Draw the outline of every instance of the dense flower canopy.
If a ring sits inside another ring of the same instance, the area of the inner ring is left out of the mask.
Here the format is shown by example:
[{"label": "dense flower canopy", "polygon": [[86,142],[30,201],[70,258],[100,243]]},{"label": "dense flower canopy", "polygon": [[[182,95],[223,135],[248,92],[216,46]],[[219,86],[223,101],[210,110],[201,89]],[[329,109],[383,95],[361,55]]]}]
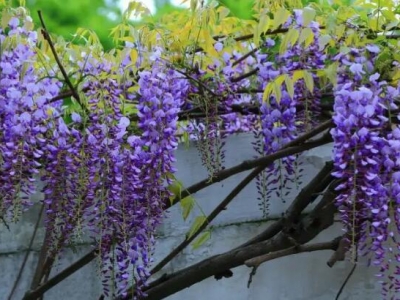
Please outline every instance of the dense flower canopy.
[{"label": "dense flower canopy", "polygon": [[[175,195],[171,188],[175,183],[175,151],[181,141],[195,140],[203,163],[207,169],[211,180],[224,169],[224,141],[227,136],[239,132],[249,132],[255,135],[254,148],[259,157],[275,153],[328,117],[333,119],[334,126],[330,131],[333,141],[334,175],[338,180],[336,204],[343,223],[353,259],[359,254],[372,255],[372,264],[379,267],[385,296],[400,290],[398,266],[394,271],[390,264],[400,261],[398,234],[400,226],[400,137],[398,106],[400,99],[400,86],[397,81],[390,81],[379,67],[385,47],[368,41],[356,46],[348,45],[355,36],[323,31],[324,27],[314,19],[313,8],[295,9],[291,12],[281,7],[276,13],[282,20],[273,19],[276,33],[287,33],[283,36],[263,35],[253,40],[222,38],[209,39],[204,31],[199,30],[205,41],[204,48],[185,49],[176,61],[170,59],[175,40],[167,42],[156,33],[148,44],[124,35],[123,44],[114,52],[104,53],[98,45],[88,42],[87,47],[68,46],[62,65],[52,59],[46,43],[51,41],[44,31],[40,36],[23,10],[4,10],[0,37],[2,48],[0,62],[0,192],[1,216],[6,221],[17,221],[31,205],[30,197],[42,181],[50,257],[55,258],[62,254],[62,249],[86,231],[93,238],[101,259],[104,293],[108,296],[126,295],[132,284],[135,297],[143,297],[154,250],[156,230],[164,215],[164,209]],[[256,178],[262,212],[266,216],[273,191],[284,200],[288,182],[298,182],[302,171],[297,155],[290,155],[268,165]],[[388,66],[391,71],[398,67],[398,62],[393,58]],[[68,78],[63,78],[58,72],[62,67],[68,71]],[[326,106],[333,111],[324,114]]]}]

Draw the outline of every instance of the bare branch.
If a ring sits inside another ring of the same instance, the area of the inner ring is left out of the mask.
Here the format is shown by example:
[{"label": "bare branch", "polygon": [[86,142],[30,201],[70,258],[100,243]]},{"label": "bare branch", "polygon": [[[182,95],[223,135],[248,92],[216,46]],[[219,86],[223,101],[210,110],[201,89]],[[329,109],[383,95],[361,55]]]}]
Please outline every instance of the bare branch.
[{"label": "bare branch", "polygon": [[339,242],[342,238],[341,236],[337,237],[331,241],[327,242],[305,245],[296,246],[286,249],[270,253],[250,259],[245,261],[245,265],[249,267],[257,268],[261,264],[268,261],[278,258],[295,254],[306,252],[310,252],[324,250],[335,250],[338,248]]},{"label": "bare branch", "polygon": [[38,215],[38,218],[35,225],[27,250],[20,268],[13,286],[11,291],[8,297],[8,300],[11,300],[20,280],[26,264],[28,258],[31,250],[32,250],[32,246],[38,230],[43,213],[44,209],[44,205],[42,204],[41,208]]},{"label": "bare branch", "polygon": [[68,267],[52,278],[45,283],[41,285],[34,290],[28,291],[23,298],[23,300],[35,300],[42,295],[47,291],[56,285],[75,272],[92,261],[97,255],[97,251],[95,250],[89,253],[73,264]]},{"label": "bare branch", "polygon": [[245,161],[233,167],[221,171],[215,174],[211,180],[208,178],[194,184],[186,189],[179,195],[172,200],[165,203],[166,208],[170,207],[191,194],[195,193],[215,183],[219,182],[239,173],[249,170],[261,165],[267,165],[273,162],[274,160],[291,155],[297,154],[302,152],[331,142],[331,137],[326,137],[304,144],[304,142],[333,126],[333,121],[331,120],[325,122],[287,144],[280,150],[270,155],[252,160]]},{"label": "bare branch", "polygon": [[[146,300],[156,300],[163,299],[177,292],[214,275],[239,266],[244,264],[246,260],[272,252],[281,250],[293,246],[292,242],[288,239],[286,234],[280,233],[272,239],[242,248],[232,250],[222,254],[214,256],[170,275],[166,275],[162,281],[157,281],[156,284],[150,283],[146,290],[147,296]],[[332,205],[324,206],[315,217],[306,216],[302,219],[303,225],[302,229],[292,235],[292,238],[296,240],[299,244],[305,244],[311,240],[322,231],[333,224],[334,218],[335,207],[332,202]]]},{"label": "bare branch", "polygon": [[237,82],[238,82],[246,78],[251,77],[251,76],[256,74],[259,70],[259,69],[257,66],[256,68],[252,70],[237,77],[231,78],[231,80],[230,81],[234,83]]},{"label": "bare branch", "polygon": [[265,166],[260,166],[252,171],[246,178],[241,181],[223,201],[213,210],[207,218],[205,222],[200,226],[196,232],[186,239],[169,254],[150,271],[152,275],[160,270],[177,255],[193,241],[219,214],[221,212],[225,209],[228,205],[248,184],[260,173],[265,169]]},{"label": "bare branch", "polygon": [[266,240],[271,238],[280,232],[284,227],[288,227],[292,225],[295,220],[300,217],[301,212],[317,197],[316,194],[321,192],[326,189],[333,179],[330,174],[332,167],[332,162],[328,162],[324,167],[301,191],[296,197],[286,211],[284,216],[273,224],[269,226],[266,230],[261,233],[247,242],[237,248],[243,247],[259,242]]},{"label": "bare branch", "polygon": [[56,51],[53,43],[49,33],[44,22],[41,11],[39,9],[38,14],[42,27],[42,33],[45,40],[47,40],[53,55],[60,70],[64,78],[64,79],[70,90],[72,95],[80,105],[83,109],[84,106],[75,88],[71,82],[58,56],[57,51]]},{"label": "bare branch", "polygon": [[353,274],[357,266],[357,263],[355,263],[349,273],[339,290],[335,298],[335,300],[338,300],[340,296],[344,289],[344,288]]},{"label": "bare branch", "polygon": [[346,236],[343,236],[336,251],[332,254],[331,258],[328,260],[327,265],[332,268],[337,261],[344,261],[346,252],[347,251],[350,244],[348,237],[348,235],[344,235]]}]

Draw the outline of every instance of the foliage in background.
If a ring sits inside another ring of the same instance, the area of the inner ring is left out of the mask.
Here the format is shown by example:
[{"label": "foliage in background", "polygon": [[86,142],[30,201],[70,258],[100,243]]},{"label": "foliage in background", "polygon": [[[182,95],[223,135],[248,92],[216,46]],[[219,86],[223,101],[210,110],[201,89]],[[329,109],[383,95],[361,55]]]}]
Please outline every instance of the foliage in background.
[{"label": "foliage in background", "polygon": [[[41,10],[50,32],[62,36],[67,40],[72,40],[78,28],[90,29],[97,34],[99,39],[103,45],[105,49],[111,49],[113,45],[112,41],[109,37],[110,30],[118,23],[121,16],[121,12],[118,6],[118,0],[73,0],[69,1],[51,0],[26,0],[26,6],[29,10],[36,26],[40,26],[37,11]],[[12,0],[14,6],[19,5],[20,0]],[[79,42],[79,40],[74,41]]]}]

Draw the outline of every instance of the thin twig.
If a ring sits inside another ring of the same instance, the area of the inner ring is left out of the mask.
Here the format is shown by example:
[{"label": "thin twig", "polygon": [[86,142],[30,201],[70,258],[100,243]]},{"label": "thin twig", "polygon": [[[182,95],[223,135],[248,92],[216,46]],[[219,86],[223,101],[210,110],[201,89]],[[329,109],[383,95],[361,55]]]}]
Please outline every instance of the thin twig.
[{"label": "thin twig", "polygon": [[233,82],[233,83],[238,82],[244,79],[256,74],[259,70],[259,69],[257,66],[256,68],[248,72],[237,77],[231,78],[230,81]]},{"label": "thin twig", "polygon": [[41,11],[39,9],[38,14],[42,27],[42,33],[45,40],[47,40],[53,55],[60,70],[64,78],[66,83],[71,91],[72,95],[80,105],[83,109],[84,106],[80,99],[79,95],[70,80],[59,58],[49,33],[44,22]]},{"label": "thin twig", "polygon": [[[61,93],[54,97],[50,99],[46,102],[46,104],[50,104],[60,100],[62,100],[69,97],[73,96],[73,91],[69,90],[67,91],[61,92]],[[82,92],[85,92],[89,90],[90,88],[88,87],[86,87],[82,89]]]},{"label": "thin twig", "polygon": [[56,285],[75,272],[92,261],[97,255],[97,250],[95,250],[90,252],[76,262],[65,269],[58,274],[53,277],[45,283],[41,285],[34,290],[28,291],[23,298],[23,300],[35,300],[42,295],[47,291]]},{"label": "thin twig", "polygon": [[357,263],[354,263],[354,264],[348,275],[340,288],[336,296],[335,300],[338,300],[344,289],[349,280],[353,274],[357,266]]},{"label": "thin twig", "polygon": [[10,228],[8,224],[2,215],[0,218],[3,224],[7,229],[9,232],[10,230]]},{"label": "thin twig", "polygon": [[21,266],[19,270],[18,274],[11,291],[8,297],[8,300],[11,300],[14,293],[17,287],[22,275],[28,258],[31,250],[32,250],[32,246],[36,236],[44,210],[44,205],[42,204],[33,232],[25,255]]},{"label": "thin twig", "polygon": [[188,237],[179,245],[172,251],[160,262],[150,271],[150,274],[154,274],[160,270],[169,262],[175,257],[195,239],[208,225],[210,223],[217,217],[240,192],[260,173],[268,166],[262,165],[255,169],[239,183],[223,201],[214,209],[198,229],[189,237]]},{"label": "thin twig", "polygon": [[251,272],[250,272],[248,281],[247,285],[247,289],[248,287],[249,289],[252,282],[253,277],[256,275],[257,267],[253,267]]},{"label": "thin twig", "polygon": [[240,63],[250,56],[256,53],[260,48],[261,47],[257,47],[255,48],[244,55],[232,63],[232,67]]},{"label": "thin twig", "polygon": [[342,237],[340,236],[328,242],[317,243],[308,245],[300,245],[291,247],[286,249],[265,254],[245,261],[245,265],[249,267],[257,267],[261,264],[265,262],[286,256],[306,252],[311,252],[323,250],[336,250]]},{"label": "thin twig", "polygon": [[185,72],[182,71],[176,68],[173,67],[175,66],[170,65],[175,71],[183,75],[189,79],[196,83],[206,90],[211,94],[217,97],[221,95],[218,95],[213,91],[209,88],[202,82],[201,81],[194,78],[190,75]]}]

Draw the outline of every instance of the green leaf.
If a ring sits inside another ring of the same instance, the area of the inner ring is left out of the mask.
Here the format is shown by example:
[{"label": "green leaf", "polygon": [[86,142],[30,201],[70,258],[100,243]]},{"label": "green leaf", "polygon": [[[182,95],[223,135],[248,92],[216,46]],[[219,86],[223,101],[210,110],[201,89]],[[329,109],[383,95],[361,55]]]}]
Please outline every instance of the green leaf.
[{"label": "green leaf", "polygon": [[312,93],[313,93],[314,87],[314,80],[311,73],[307,71],[304,71],[304,79],[307,89]]},{"label": "green leaf", "polygon": [[293,74],[292,78],[293,82],[296,82],[304,77],[304,71],[302,70],[297,70],[293,72]]},{"label": "green leaf", "polygon": [[278,28],[278,27],[286,22],[290,15],[290,12],[284,8],[282,7],[276,12],[274,16],[273,25],[272,29],[274,30]]},{"label": "green leaf", "polygon": [[297,41],[299,37],[299,33],[298,29],[291,28],[284,37],[280,48],[280,54],[283,54],[287,49],[287,44],[288,46],[289,42],[292,47]]},{"label": "green leaf", "polygon": [[270,81],[266,86],[263,93],[263,100],[264,102],[268,100],[266,99],[269,99],[270,95],[271,95],[273,86],[272,85]]},{"label": "green leaf", "polygon": [[190,229],[187,238],[188,238],[192,237],[200,228],[207,220],[206,216],[197,216]]},{"label": "green leaf", "polygon": [[288,93],[293,100],[294,94],[294,83],[292,79],[291,80],[290,76],[286,75],[285,78],[285,82]]},{"label": "green leaf", "polygon": [[180,201],[180,205],[182,209],[182,215],[184,220],[186,220],[192,210],[195,205],[195,199],[191,196],[187,196],[189,197],[186,197]]},{"label": "green leaf", "polygon": [[192,245],[193,251],[201,246],[211,238],[211,232],[209,231],[205,231],[202,235],[195,240]]},{"label": "green leaf", "polygon": [[296,29],[293,28],[289,30],[288,35],[288,42],[292,45],[290,46],[294,46],[297,41],[299,37],[299,31]]},{"label": "green leaf", "polygon": [[273,88],[276,99],[277,102],[279,103],[281,99],[281,85],[280,85],[275,81],[273,85]]},{"label": "green leaf", "polygon": [[333,85],[336,85],[337,83],[337,71],[338,63],[336,62],[330,65],[325,69],[325,73],[326,77],[330,80]]},{"label": "green leaf", "polygon": [[315,17],[316,13],[317,12],[313,9],[309,7],[307,7],[303,9],[303,15],[302,13],[303,21],[303,26],[308,26]]},{"label": "green leaf", "polygon": [[273,90],[277,98],[278,103],[281,97],[281,92],[280,90],[283,83],[285,79],[286,74],[282,74],[284,75],[280,75],[274,79],[274,81],[269,82],[265,88],[263,95],[263,101],[266,101],[270,96]]},{"label": "green leaf", "polygon": [[389,30],[390,30],[395,27],[399,25],[399,20],[395,20],[387,24],[386,28],[384,29]]},{"label": "green leaf", "polygon": [[179,180],[177,180],[173,174],[167,174],[167,177],[174,180],[174,181],[170,186],[169,184],[168,189],[172,194],[172,197],[171,195],[170,199],[172,202],[177,196],[180,200],[183,185],[182,184]]},{"label": "green leaf", "polygon": [[319,50],[321,50],[325,48],[325,47],[332,39],[330,35],[321,35],[318,40],[319,48]]},{"label": "green leaf", "polygon": [[304,43],[305,48],[306,47],[310,46],[310,45],[314,40],[314,34],[312,30],[313,29],[306,27],[308,28],[305,28],[301,31],[298,43],[300,43],[298,44]]}]

